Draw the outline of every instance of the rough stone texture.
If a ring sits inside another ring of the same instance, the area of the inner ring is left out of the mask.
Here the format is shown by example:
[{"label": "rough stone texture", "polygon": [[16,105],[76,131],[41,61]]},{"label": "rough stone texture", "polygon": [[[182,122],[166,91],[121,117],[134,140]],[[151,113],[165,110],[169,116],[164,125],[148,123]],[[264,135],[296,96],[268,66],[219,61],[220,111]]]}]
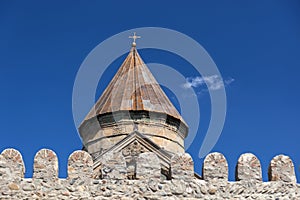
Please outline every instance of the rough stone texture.
[{"label": "rough stone texture", "polygon": [[271,162],[269,166],[269,180],[272,181],[276,181],[280,180],[286,182],[291,182],[295,183],[296,182],[296,178],[295,174],[294,167],[292,160],[287,156],[283,155],[279,155],[275,157],[274,157]]},{"label": "rough stone texture", "polygon": [[243,154],[239,157],[238,162],[236,168],[236,179],[237,181],[242,180],[255,180],[262,181],[262,173],[260,161],[258,160],[256,156],[250,153],[246,153],[244,154]]},{"label": "rough stone texture", "polygon": [[157,178],[159,179],[161,175],[161,170],[160,161],[156,155],[154,153],[150,152],[145,152],[147,153],[142,153],[138,156],[136,166],[136,178],[139,179],[146,179]]},{"label": "rough stone texture", "polygon": [[58,180],[58,160],[56,154],[51,150],[47,149],[43,149],[36,153],[34,160],[34,167],[33,178],[36,179],[40,179],[46,181],[50,181],[54,182]]},{"label": "rough stone texture", "polygon": [[0,178],[4,180],[9,180],[20,181],[20,179],[24,177],[25,168],[24,165],[23,161],[22,156],[19,151],[9,148],[11,149],[6,149],[1,153],[0,158]]},{"label": "rough stone texture", "polygon": [[265,200],[292,199],[297,200],[300,198],[299,189],[300,186],[295,184],[280,181],[264,182],[254,182],[248,185],[242,181],[234,182],[226,182],[225,186],[213,185],[209,182],[203,180],[195,179],[190,181],[178,180],[177,179],[160,181],[152,180],[110,180],[106,179],[98,180],[94,180],[92,184],[87,187],[81,186],[83,187],[75,187],[66,180],[62,179],[54,186],[47,189],[46,187],[41,187],[41,183],[34,182],[30,179],[23,179],[21,183],[10,187],[0,187],[0,199],[74,199],[102,199],[106,200],[115,199],[121,199],[125,200],[138,199],[144,200],[149,199],[157,199],[155,200],[166,199],[172,200],[179,199],[205,199],[207,200],[216,199],[220,200],[225,199],[250,199]]},{"label": "rough stone texture", "polygon": [[[9,170],[3,170],[0,174],[0,199],[84,199],[109,200],[114,199],[129,200],[133,199],[144,200],[149,199],[156,200],[165,199],[170,200],[185,199],[189,200],[196,199],[203,199],[208,200],[215,199],[219,200],[226,199],[230,200],[245,199],[268,200],[296,200],[300,199],[300,185],[293,181],[288,182],[279,178],[269,182],[256,181],[256,179],[246,180],[242,180],[235,182],[228,182],[224,175],[227,174],[227,164],[225,159],[222,154],[216,153],[208,155],[204,162],[205,166],[203,169],[204,177],[219,178],[214,181],[194,178],[189,180],[180,179],[162,180],[154,178],[134,180],[122,179],[117,180],[113,179],[91,179],[93,163],[89,154],[82,151],[76,151],[69,157],[68,178],[55,180],[55,185],[52,179],[42,179],[20,178],[20,169],[25,169],[19,166],[23,162],[18,152],[14,150],[7,150],[4,156],[0,154],[0,170],[5,169],[16,169],[19,173],[13,173]],[[293,173],[287,173],[286,168],[291,169],[291,160],[285,156],[277,156],[271,162],[272,169],[277,171],[278,177],[282,177],[282,174],[296,181]],[[36,159],[43,159],[53,152],[49,150],[43,150],[37,154]],[[19,177],[19,182],[15,181],[14,176]],[[217,177],[210,174],[216,172]],[[45,156],[41,156],[42,152],[46,153]],[[140,159],[139,161],[145,161],[148,159]],[[211,163],[218,163],[221,165],[214,165]],[[6,155],[10,155],[7,160]],[[247,165],[247,161],[242,163]],[[15,160],[17,162],[9,162]],[[144,154],[143,157],[148,154]]]},{"label": "rough stone texture", "polygon": [[203,176],[204,180],[210,181],[213,180],[223,180],[227,181],[228,179],[228,166],[227,161],[223,154],[219,153],[212,153],[208,155],[207,155],[204,161],[203,166]]},{"label": "rough stone texture", "polygon": [[189,154],[185,153],[186,154],[175,154],[171,159],[171,173],[172,179],[180,179],[189,180],[194,178],[194,164],[192,158]]},{"label": "rough stone texture", "polygon": [[109,153],[107,154],[102,157],[101,166],[102,178],[107,179],[112,179],[119,180],[126,179],[127,177],[126,166],[126,162],[124,156],[119,152],[117,153]]},{"label": "rough stone texture", "polygon": [[91,179],[93,175],[93,162],[91,157],[87,152],[78,150],[80,151],[78,151],[73,152],[69,157],[68,162],[68,176],[67,180],[68,180],[70,185],[78,186],[84,185],[88,185],[91,183]]}]

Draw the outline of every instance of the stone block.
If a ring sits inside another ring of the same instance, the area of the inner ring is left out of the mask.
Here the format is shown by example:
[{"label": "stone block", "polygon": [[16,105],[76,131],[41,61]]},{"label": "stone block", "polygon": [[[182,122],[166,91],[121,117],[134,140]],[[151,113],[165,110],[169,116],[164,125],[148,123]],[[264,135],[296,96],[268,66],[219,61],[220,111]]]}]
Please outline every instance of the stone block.
[{"label": "stone block", "polygon": [[215,152],[216,153],[211,153],[208,155],[206,157],[203,164],[203,176],[204,180],[209,181],[211,180],[228,181],[228,164],[226,159],[223,154]]},{"label": "stone block", "polygon": [[33,178],[36,179],[41,179],[45,181],[54,181],[58,180],[58,160],[56,154],[52,150],[46,149],[41,149],[40,151],[36,153],[34,160]]},{"label": "stone block", "polygon": [[91,179],[93,175],[93,163],[92,158],[88,153],[84,151],[79,150],[74,152],[69,156],[68,163],[68,179],[70,184],[73,185],[88,185],[91,183]]},{"label": "stone block", "polygon": [[172,179],[178,179],[189,180],[194,178],[194,163],[192,157],[187,153],[183,153],[185,154],[175,154],[171,159],[171,173]]},{"label": "stone block", "polygon": [[157,157],[155,153],[149,152],[144,152],[146,153],[141,153],[138,157],[136,163],[136,178],[139,179],[146,179],[157,178],[159,179],[161,175],[161,167],[159,158]]},{"label": "stone block", "polygon": [[276,156],[271,160],[268,171],[269,179],[269,181],[279,181],[296,183],[296,178],[295,174],[294,165],[292,161],[288,156],[283,155],[280,155]]},{"label": "stone block", "polygon": [[0,158],[0,175],[1,179],[8,181],[9,180],[20,181],[24,176],[25,170],[24,163],[22,157],[22,156],[19,151],[11,148],[10,149],[6,149],[1,153]]},{"label": "stone block", "polygon": [[119,153],[108,153],[104,155],[101,159],[101,170],[102,178],[106,179],[110,179],[117,180],[127,179],[126,164],[125,158],[124,158],[122,154],[118,152]]},{"label": "stone block", "polygon": [[256,156],[250,153],[246,153],[244,154],[243,154],[239,157],[238,162],[236,168],[236,179],[237,181],[242,180],[255,180],[262,181],[262,174],[260,161],[258,160]]}]

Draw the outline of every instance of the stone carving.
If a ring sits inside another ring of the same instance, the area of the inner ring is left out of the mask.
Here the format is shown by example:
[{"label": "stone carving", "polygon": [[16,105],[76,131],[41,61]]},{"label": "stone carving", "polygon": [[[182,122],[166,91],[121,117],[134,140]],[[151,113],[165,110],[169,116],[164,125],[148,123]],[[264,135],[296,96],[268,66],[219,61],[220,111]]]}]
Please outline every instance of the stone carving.
[{"label": "stone carving", "polygon": [[136,178],[139,179],[148,179],[155,178],[159,179],[161,175],[161,170],[160,161],[156,155],[154,153],[150,152],[145,152],[147,153],[142,153],[138,156],[136,166]]},{"label": "stone carving", "polygon": [[185,153],[186,154],[175,154],[171,159],[171,175],[173,179],[180,179],[189,180],[194,178],[194,164],[192,158],[189,154]]},{"label": "stone carving", "polygon": [[127,177],[130,179],[135,179],[136,177],[136,161],[138,157],[141,153],[148,152],[150,151],[147,149],[136,140],[132,142],[131,143],[121,150],[123,156],[125,157],[127,170]]},{"label": "stone carving", "polygon": [[147,151],[138,141],[135,141],[131,143],[122,150],[122,155],[125,157],[130,157],[128,156],[134,157],[132,156],[137,156],[141,153],[143,153]]},{"label": "stone carving", "polygon": [[288,156],[282,155],[278,155],[272,159],[270,164],[269,167],[269,180],[272,181],[278,181],[291,182],[295,183],[296,181],[294,166],[292,161]]},{"label": "stone carving", "polygon": [[242,180],[255,180],[262,181],[262,174],[260,161],[258,160],[256,156],[250,153],[244,153],[246,154],[242,154],[238,160],[238,162],[236,168],[236,179],[237,181]]}]

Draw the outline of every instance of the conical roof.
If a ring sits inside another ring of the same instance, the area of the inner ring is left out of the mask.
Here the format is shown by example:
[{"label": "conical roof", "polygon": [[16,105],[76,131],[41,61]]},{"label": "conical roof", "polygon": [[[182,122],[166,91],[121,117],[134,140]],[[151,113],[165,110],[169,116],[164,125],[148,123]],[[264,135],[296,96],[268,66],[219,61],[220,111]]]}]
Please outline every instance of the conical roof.
[{"label": "conical roof", "polygon": [[130,51],[127,57],[109,84],[94,106],[86,117],[84,121],[99,115],[119,111],[145,111],[162,113],[178,119],[186,125],[186,124],[177,110],[163,91],[146,65],[141,58],[134,45]]}]

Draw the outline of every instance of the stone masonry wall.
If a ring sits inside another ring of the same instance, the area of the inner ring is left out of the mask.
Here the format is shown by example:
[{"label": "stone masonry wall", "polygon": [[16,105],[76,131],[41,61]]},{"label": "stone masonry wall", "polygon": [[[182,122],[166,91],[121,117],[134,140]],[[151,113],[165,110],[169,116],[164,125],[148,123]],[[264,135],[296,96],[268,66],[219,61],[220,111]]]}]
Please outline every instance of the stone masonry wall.
[{"label": "stone masonry wall", "polygon": [[155,154],[149,152],[141,154],[138,159],[136,180],[127,180],[126,177],[125,159],[120,155],[113,155],[103,158],[102,177],[99,179],[93,179],[93,162],[91,156],[87,153],[83,151],[75,151],[70,155],[68,163],[68,177],[65,179],[58,178],[58,160],[56,155],[53,151],[46,149],[40,150],[36,155],[34,161],[34,172],[32,178],[24,178],[24,166],[21,154],[16,149],[5,149],[0,156],[0,199],[119,199],[127,200],[132,199],[208,199],[272,199],[276,200],[287,199],[300,199],[300,185],[296,183],[296,179],[292,160],[288,157],[283,155],[279,155],[273,158],[269,166],[269,182],[262,182],[262,175],[260,162],[254,155],[249,153],[241,155],[236,166],[236,182],[228,182],[228,165],[224,156],[219,153],[211,153],[205,159],[203,165],[202,179],[194,178],[194,165],[191,156],[187,154],[177,154],[171,160],[171,180],[160,180],[160,166],[159,161]]}]

